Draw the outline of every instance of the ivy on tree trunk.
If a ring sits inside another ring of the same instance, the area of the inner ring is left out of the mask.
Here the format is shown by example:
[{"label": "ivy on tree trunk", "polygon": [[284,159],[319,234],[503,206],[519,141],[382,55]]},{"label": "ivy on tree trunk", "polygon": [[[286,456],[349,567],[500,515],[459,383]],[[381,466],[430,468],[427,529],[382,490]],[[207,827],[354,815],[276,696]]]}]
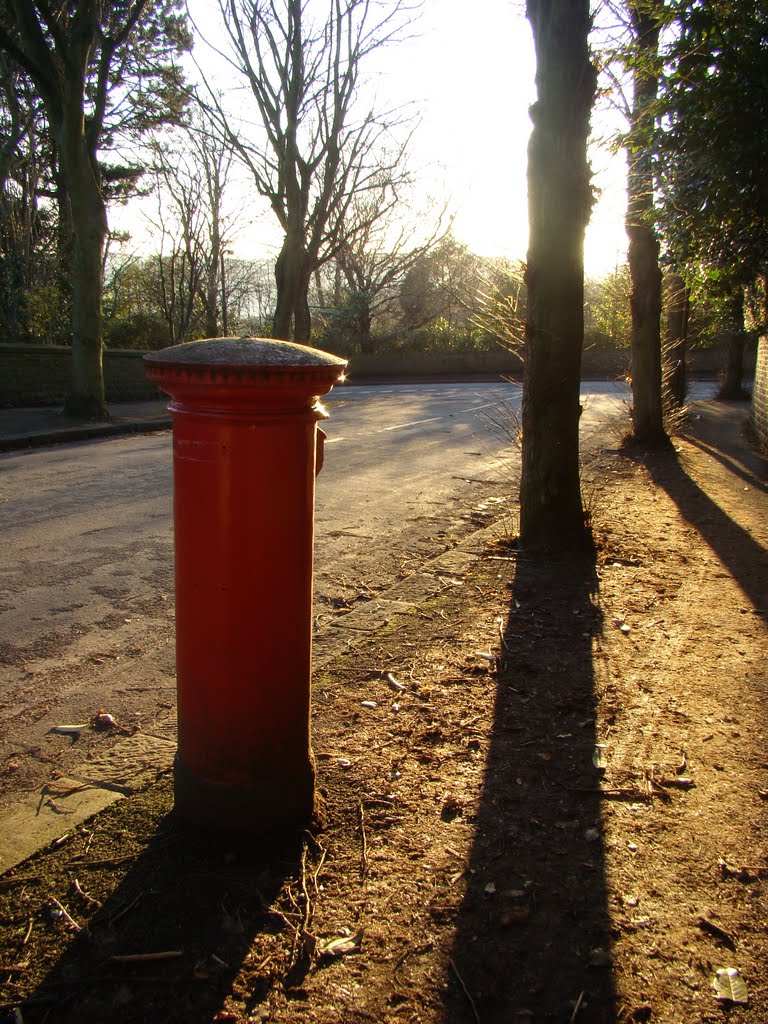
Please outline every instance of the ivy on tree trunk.
[{"label": "ivy on tree trunk", "polygon": [[[177,119],[186,101],[181,74],[173,58],[192,44],[178,11],[178,0],[123,0],[119,3],[94,0],[52,4],[45,0],[0,0],[0,52],[27,74],[44,107],[56,153],[60,211],[71,223],[72,388],[65,407],[70,413],[91,418],[107,418],[102,371],[102,279],[107,220],[100,156],[116,145],[118,138],[134,141],[147,130]],[[120,89],[120,102],[110,100],[113,89]],[[67,238],[61,231],[62,255],[66,252]]]},{"label": "ivy on tree trunk", "polygon": [[527,302],[524,379],[520,541],[525,548],[574,549],[589,547],[592,542],[581,499],[579,465],[580,377],[583,342],[583,261],[584,235],[592,203],[587,147],[590,118],[597,76],[589,57],[588,36],[591,25],[588,0],[527,0],[527,15],[532,27],[537,59],[537,100],[530,110],[533,126],[528,149],[529,241],[526,272]]}]

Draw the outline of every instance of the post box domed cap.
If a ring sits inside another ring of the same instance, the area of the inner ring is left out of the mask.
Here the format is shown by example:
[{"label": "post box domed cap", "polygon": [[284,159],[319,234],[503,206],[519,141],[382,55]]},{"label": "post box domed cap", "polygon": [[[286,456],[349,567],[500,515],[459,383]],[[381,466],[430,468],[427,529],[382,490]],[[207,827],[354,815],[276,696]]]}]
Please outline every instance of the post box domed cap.
[{"label": "post box domed cap", "polygon": [[334,367],[340,369],[347,365],[347,360],[339,356],[293,342],[280,340],[260,338],[216,338],[183,343],[145,354],[144,361],[149,364],[160,365],[212,366],[305,368],[320,367]]}]

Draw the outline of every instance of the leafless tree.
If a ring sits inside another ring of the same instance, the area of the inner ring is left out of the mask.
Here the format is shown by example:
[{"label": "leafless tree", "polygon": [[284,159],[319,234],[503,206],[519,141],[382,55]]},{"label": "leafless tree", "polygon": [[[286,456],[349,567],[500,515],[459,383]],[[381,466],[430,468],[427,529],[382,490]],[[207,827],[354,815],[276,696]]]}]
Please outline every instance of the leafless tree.
[{"label": "leafless tree", "polygon": [[356,198],[377,186],[383,172],[396,181],[401,174],[401,160],[406,142],[393,143],[394,130],[403,123],[403,115],[392,111],[377,112],[359,103],[359,88],[364,63],[378,49],[402,37],[418,4],[410,0],[335,0],[319,5],[307,0],[218,0],[231,47],[230,61],[244,79],[254,101],[261,133],[257,140],[248,137],[245,126],[224,115],[222,105],[211,96],[211,105],[218,111],[224,132],[250,172],[258,192],[267,200],[285,235],[275,268],[277,295],[272,331],[276,337],[308,342],[311,323],[308,296],[312,273],[349,242],[349,210]]},{"label": "leafless tree", "polygon": [[157,257],[162,309],[173,343],[188,340],[202,314],[201,331],[208,337],[218,336],[220,327],[226,333],[228,327],[227,260],[234,230],[235,214],[225,208],[225,193],[233,166],[234,154],[228,142],[211,131],[203,113],[198,111],[186,126],[169,135],[152,141],[158,213],[152,222],[160,241],[160,251]]},{"label": "leafless tree", "polygon": [[373,351],[376,344],[386,344],[387,337],[372,338],[371,328],[376,316],[396,298],[403,279],[448,236],[452,223],[446,204],[435,204],[431,212],[423,209],[417,214],[412,193],[407,196],[393,186],[389,175],[382,174],[376,187],[355,197],[348,209],[341,243],[333,261],[346,285],[349,309],[352,316],[351,331],[353,343],[364,353]]}]

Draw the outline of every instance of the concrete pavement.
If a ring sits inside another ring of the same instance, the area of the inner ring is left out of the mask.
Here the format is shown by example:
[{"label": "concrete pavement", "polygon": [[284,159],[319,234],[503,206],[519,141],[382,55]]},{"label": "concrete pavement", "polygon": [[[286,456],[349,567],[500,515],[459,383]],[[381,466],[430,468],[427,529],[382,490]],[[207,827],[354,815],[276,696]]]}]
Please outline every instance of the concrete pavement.
[{"label": "concrete pavement", "polygon": [[110,417],[108,421],[90,421],[68,416],[58,407],[32,407],[0,409],[0,451],[16,450],[136,432],[148,432],[170,428],[171,418],[167,410],[167,400],[159,400],[125,403],[109,403]]}]

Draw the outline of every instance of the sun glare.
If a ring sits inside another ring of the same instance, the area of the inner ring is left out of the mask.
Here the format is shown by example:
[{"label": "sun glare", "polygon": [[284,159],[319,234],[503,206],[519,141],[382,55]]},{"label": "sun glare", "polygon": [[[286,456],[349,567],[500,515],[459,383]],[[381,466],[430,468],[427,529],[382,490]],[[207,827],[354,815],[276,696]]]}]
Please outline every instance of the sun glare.
[{"label": "sun glare", "polygon": [[[423,112],[414,145],[423,176],[423,189],[448,198],[455,212],[454,235],[480,256],[524,259],[528,236],[527,187],[527,145],[531,127],[528,110],[535,97],[535,60],[532,37],[523,6],[503,0],[477,0],[468,16],[465,0],[427,0],[414,37],[398,49],[395,65],[385,64],[379,71],[379,89],[389,100],[420,105]],[[599,195],[586,236],[585,265],[587,274],[600,277],[625,258],[626,244],[623,227],[624,159],[594,146],[592,161]]]}]

